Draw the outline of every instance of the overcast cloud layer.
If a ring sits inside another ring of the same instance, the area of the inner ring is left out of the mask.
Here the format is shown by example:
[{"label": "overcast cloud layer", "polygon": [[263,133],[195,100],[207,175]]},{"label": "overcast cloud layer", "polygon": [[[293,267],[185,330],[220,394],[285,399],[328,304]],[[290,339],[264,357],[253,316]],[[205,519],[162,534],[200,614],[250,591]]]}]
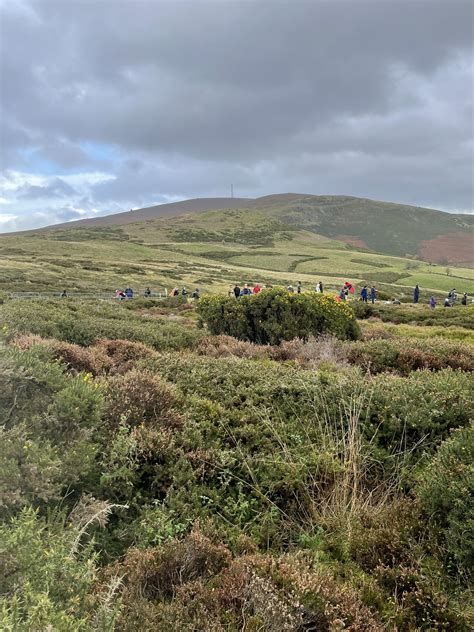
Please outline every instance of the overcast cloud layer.
[{"label": "overcast cloud layer", "polygon": [[464,212],[473,211],[473,3],[459,0],[402,0],[307,2],[240,1],[182,2],[87,0],[36,1],[0,0],[1,76],[1,126],[0,231],[15,230],[192,197],[227,196],[232,182],[236,196],[251,197],[286,191],[321,194],[346,194]]}]

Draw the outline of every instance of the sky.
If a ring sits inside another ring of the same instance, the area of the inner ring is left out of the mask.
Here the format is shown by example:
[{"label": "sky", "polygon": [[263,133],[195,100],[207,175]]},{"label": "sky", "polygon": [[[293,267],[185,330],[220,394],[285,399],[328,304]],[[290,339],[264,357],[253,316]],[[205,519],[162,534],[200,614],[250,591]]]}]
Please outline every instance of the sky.
[{"label": "sky", "polygon": [[252,197],[287,192],[327,195],[350,195],[436,208],[452,212],[473,212],[473,89],[473,6],[471,0],[333,0],[329,1],[205,0],[163,2],[156,0],[0,0],[0,232],[25,229],[194,197],[229,196],[232,183],[235,197]]}]

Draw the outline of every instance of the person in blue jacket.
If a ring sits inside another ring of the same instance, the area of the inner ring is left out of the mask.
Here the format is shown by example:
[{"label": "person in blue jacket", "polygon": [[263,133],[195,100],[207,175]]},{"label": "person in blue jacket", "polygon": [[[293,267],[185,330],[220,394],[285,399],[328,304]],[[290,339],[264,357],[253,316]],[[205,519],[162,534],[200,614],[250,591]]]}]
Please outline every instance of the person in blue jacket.
[{"label": "person in blue jacket", "polygon": [[133,297],[133,292],[132,288],[128,287],[129,288],[126,288],[125,292],[127,299],[132,299]]},{"label": "person in blue jacket", "polygon": [[419,301],[419,296],[420,292],[419,285],[417,284],[414,289],[413,301],[416,305]]},{"label": "person in blue jacket", "polygon": [[362,301],[367,303],[368,297],[368,293],[367,286],[363,286],[360,296]]},{"label": "person in blue jacket", "polygon": [[370,292],[370,299],[372,304],[376,303],[375,302],[376,296],[376,290],[375,286],[372,286]]}]

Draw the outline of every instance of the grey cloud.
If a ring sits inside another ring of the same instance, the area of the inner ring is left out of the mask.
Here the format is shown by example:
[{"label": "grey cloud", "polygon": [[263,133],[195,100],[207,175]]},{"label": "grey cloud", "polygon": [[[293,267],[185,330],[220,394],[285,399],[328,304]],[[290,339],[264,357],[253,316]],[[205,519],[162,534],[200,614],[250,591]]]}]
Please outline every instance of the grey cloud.
[{"label": "grey cloud", "polygon": [[61,198],[76,196],[77,192],[74,188],[59,178],[55,178],[54,180],[44,185],[27,185],[20,188],[16,194],[19,199],[36,199]]},{"label": "grey cloud", "polygon": [[64,222],[83,218],[83,214],[73,209],[69,208],[63,208],[55,210],[54,216],[56,222]]},{"label": "grey cloud", "polygon": [[60,139],[44,139],[36,151],[33,159],[37,158],[41,160],[46,160],[67,169],[88,166],[93,162],[84,150],[79,146]]},{"label": "grey cloud", "polygon": [[[237,182],[242,194],[255,195],[290,189],[318,193],[346,193],[348,186],[364,195],[397,201],[424,200],[426,205],[472,209],[472,148],[469,144],[472,133],[472,2],[460,0],[408,0],[300,2],[70,2],[49,1],[25,3],[20,11],[12,2],[2,7],[2,122],[9,145],[2,158],[6,167],[33,166],[47,160],[65,169],[95,169],[99,160],[82,149],[84,143],[112,145],[118,154],[102,164],[118,178],[93,188],[94,200],[113,209],[128,204],[135,206],[174,196],[222,194],[224,183]],[[306,164],[322,165],[313,177]],[[335,172],[325,170],[324,165],[338,164]],[[353,155],[359,156],[357,170],[353,168]]]}]

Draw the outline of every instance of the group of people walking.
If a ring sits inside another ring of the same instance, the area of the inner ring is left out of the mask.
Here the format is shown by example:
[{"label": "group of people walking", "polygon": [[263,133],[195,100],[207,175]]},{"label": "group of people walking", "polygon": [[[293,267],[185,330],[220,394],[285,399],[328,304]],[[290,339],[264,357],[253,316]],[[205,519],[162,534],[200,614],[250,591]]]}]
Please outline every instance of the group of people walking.
[{"label": "group of people walking", "polygon": [[241,288],[239,284],[235,284],[235,286],[231,286],[228,292],[229,296],[233,296],[236,298],[240,298],[241,296],[254,295],[258,294],[262,290],[262,286],[260,284],[256,284],[252,287],[248,286],[250,285],[246,283]]},{"label": "group of people walking", "polygon": [[[184,286],[181,290],[177,287],[176,287],[169,291],[168,295],[173,297],[177,297],[182,296],[183,300],[187,301],[189,294],[186,288]],[[199,288],[195,288],[195,289],[191,294],[191,298],[195,300],[199,300],[200,296],[200,292]]]},{"label": "group of people walking", "polygon": [[[238,298],[249,295],[257,295],[264,287],[271,288],[271,285],[264,286],[258,283],[251,286],[246,282],[242,287],[238,284],[229,288],[229,295]],[[366,303],[370,301],[373,305],[377,298],[377,290],[373,284],[369,289],[368,285],[364,285],[361,290],[359,300]],[[355,294],[355,288],[352,283],[346,281],[336,297],[337,300],[344,301],[348,299],[349,294]],[[188,299],[189,294],[185,286],[181,289],[175,287],[170,290],[165,289],[165,296],[180,297],[186,302]],[[124,290],[116,289],[114,294],[114,298],[121,300],[131,299],[135,296],[132,287],[128,287]],[[444,299],[443,305],[447,308],[454,306],[457,300],[456,288],[453,288]],[[286,287],[289,293],[302,293],[303,289],[301,281],[298,281],[295,287],[291,284]],[[420,288],[417,283],[413,291],[413,303],[418,304],[420,300]],[[319,281],[314,287],[314,292],[323,294],[324,290],[323,282]],[[429,307],[433,310],[438,305],[435,296],[431,295],[428,302]],[[200,299],[200,291],[198,287],[190,295],[195,302]],[[468,303],[468,293],[464,292],[461,299],[461,304],[465,307]],[[150,287],[146,287],[143,295],[146,299],[152,297],[152,292]],[[61,298],[68,298],[68,293],[66,289],[61,293]],[[400,300],[393,299],[392,301],[386,301],[387,303],[400,304]]]},{"label": "group of people walking", "polygon": [[[252,287],[246,282],[242,287],[238,284],[230,287],[228,294],[237,298],[244,296],[258,294],[263,288],[269,289],[273,286],[270,285],[264,286],[258,283],[253,285]],[[303,289],[301,281],[298,281],[295,287],[291,283],[287,287],[287,291],[290,293],[302,293]],[[323,293],[324,289],[323,284],[320,280],[315,286],[314,289],[317,293]]]},{"label": "group of people walking", "polygon": [[134,292],[132,288],[128,287],[124,290],[116,289],[114,294],[114,298],[116,298],[120,300],[128,299],[132,299],[134,296]]},{"label": "group of people walking", "polygon": [[[120,300],[131,299],[134,297],[134,292],[132,288],[129,287],[124,290],[116,289],[113,297]],[[181,289],[174,287],[169,291],[165,288],[165,296],[171,296],[176,297],[180,296],[187,301],[189,294],[185,287]],[[200,291],[197,287],[191,294],[191,298],[197,301],[200,297]],[[152,298],[152,293],[150,287],[146,287],[143,294],[144,298]]]},{"label": "group of people walking", "polygon": [[[448,294],[445,298],[443,304],[445,308],[449,308],[454,306],[456,302],[457,298],[456,290],[454,287]],[[435,297],[431,294],[429,301],[429,305],[431,309],[436,308],[437,304]],[[468,303],[468,296],[467,292],[464,292],[461,299],[461,304],[466,307]],[[417,300],[413,302],[419,302]]]},{"label": "group of people walking", "polygon": [[[456,304],[457,296],[456,290],[454,287],[448,294],[445,298],[443,304],[447,308],[452,307]],[[415,304],[419,303],[420,291],[419,285],[417,284],[414,289],[413,301]],[[436,308],[437,304],[436,298],[432,294],[429,299],[428,303],[431,309]],[[468,303],[468,296],[467,292],[464,292],[461,299],[461,304],[466,307]]]}]

